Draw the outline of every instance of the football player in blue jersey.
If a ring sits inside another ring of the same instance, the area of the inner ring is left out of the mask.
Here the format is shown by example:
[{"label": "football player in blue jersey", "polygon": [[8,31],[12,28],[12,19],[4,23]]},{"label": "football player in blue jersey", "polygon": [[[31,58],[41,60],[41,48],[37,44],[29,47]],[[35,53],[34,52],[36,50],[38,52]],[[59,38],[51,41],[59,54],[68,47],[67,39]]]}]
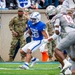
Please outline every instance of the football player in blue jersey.
[{"label": "football player in blue jersey", "polygon": [[[20,68],[25,69],[29,69],[29,65],[30,61],[32,58],[32,53],[37,50],[38,50],[38,48],[44,43],[44,39],[45,41],[48,37],[47,33],[46,32],[46,24],[45,23],[41,21],[41,14],[38,12],[32,12],[30,16],[30,20],[28,22],[28,29],[27,33],[29,33],[32,37],[33,41],[31,41],[31,42],[26,44],[20,51],[20,53],[25,55],[26,59],[25,58],[25,63],[21,66],[20,67]],[[35,58],[34,60],[36,60]]]}]

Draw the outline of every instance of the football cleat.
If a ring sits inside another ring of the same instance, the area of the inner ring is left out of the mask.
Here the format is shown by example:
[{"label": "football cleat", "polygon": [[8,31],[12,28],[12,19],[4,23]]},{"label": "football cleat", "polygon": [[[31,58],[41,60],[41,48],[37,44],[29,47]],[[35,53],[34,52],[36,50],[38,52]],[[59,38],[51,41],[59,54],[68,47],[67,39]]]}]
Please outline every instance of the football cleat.
[{"label": "football cleat", "polygon": [[19,68],[27,70],[29,69],[29,66],[26,64],[19,66]]},{"label": "football cleat", "polygon": [[70,69],[69,68],[65,70],[67,71],[64,72],[65,75],[72,75],[72,73]]},{"label": "football cleat", "polygon": [[29,66],[32,67],[37,63],[35,62],[37,62],[40,60],[36,58],[35,57],[32,61],[31,65]]},{"label": "football cleat", "polygon": [[62,70],[60,71],[62,72],[66,70],[66,69],[71,67],[73,65],[71,63],[67,62],[64,66]]},{"label": "football cleat", "polygon": [[67,69],[63,72],[58,75],[72,75],[72,73],[70,69],[69,68]]},{"label": "football cleat", "polygon": [[62,65],[61,64],[57,67],[60,69],[62,69]]}]

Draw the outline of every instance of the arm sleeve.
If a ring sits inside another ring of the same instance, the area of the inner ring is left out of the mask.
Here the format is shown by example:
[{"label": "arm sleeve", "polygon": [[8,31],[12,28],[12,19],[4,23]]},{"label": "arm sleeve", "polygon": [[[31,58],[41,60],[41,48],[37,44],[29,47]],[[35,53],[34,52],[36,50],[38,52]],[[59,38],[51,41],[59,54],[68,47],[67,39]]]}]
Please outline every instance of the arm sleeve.
[{"label": "arm sleeve", "polygon": [[60,21],[61,20],[57,19],[56,18],[54,26],[57,26],[58,25],[59,27],[60,23]]},{"label": "arm sleeve", "polygon": [[46,25],[44,24],[40,27],[40,31],[46,30]]},{"label": "arm sleeve", "polygon": [[[55,32],[57,29],[59,32],[59,36],[61,32],[60,20],[58,19],[55,20],[54,28]],[[58,26],[58,27],[57,28],[57,26]]]},{"label": "arm sleeve", "polygon": [[14,25],[13,27],[14,23],[14,18],[10,20],[12,21],[9,22],[9,28],[11,31],[14,30]]}]

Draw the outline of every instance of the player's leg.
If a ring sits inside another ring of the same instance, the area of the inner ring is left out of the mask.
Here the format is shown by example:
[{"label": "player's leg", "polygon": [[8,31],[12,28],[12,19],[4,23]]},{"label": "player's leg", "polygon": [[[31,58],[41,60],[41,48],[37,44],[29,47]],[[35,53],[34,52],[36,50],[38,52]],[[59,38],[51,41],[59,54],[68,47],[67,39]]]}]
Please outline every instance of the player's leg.
[{"label": "player's leg", "polygon": [[47,42],[48,54],[49,60],[51,60],[53,56],[52,53],[52,41],[48,43]]},{"label": "player's leg", "polygon": [[71,70],[72,70],[72,74],[74,75],[75,73],[75,45],[72,45],[71,48],[72,49],[71,52],[71,57],[70,55],[72,65]]},{"label": "player's leg", "polygon": [[[32,46],[30,46],[34,48],[32,52],[36,51],[36,50],[39,50],[40,46],[43,46],[41,45],[41,41],[35,41],[33,43]],[[30,67],[33,67],[36,64],[36,62],[38,62],[39,60],[38,58],[34,57],[31,58],[31,64]],[[35,48],[34,47],[35,47]],[[44,49],[44,48],[43,49]]]},{"label": "player's leg", "polygon": [[24,65],[19,68],[28,69],[29,69],[29,64],[31,60],[32,56],[32,52],[33,52],[39,48],[41,44],[41,41],[33,41],[25,45],[25,47],[23,47],[21,51],[24,52],[26,52],[26,57]]},{"label": "player's leg", "polygon": [[[70,46],[74,43],[75,43],[74,41],[75,41],[74,37],[71,32],[70,34],[66,36],[66,37],[61,40],[57,47],[55,51],[56,55],[57,55],[63,60],[64,66],[62,70],[62,71],[71,66],[71,65],[65,58],[64,54],[62,53],[62,49],[63,50]],[[71,39],[70,37],[71,35]],[[74,34],[75,34],[75,33],[74,32]]]},{"label": "player's leg", "polygon": [[61,51],[58,50],[60,49],[56,49],[57,53],[56,55],[59,54],[61,54],[57,56],[60,57],[61,60],[63,60],[64,66],[62,70],[60,71],[63,71],[67,68],[71,66],[71,62],[70,64],[66,59],[64,55]]},{"label": "player's leg", "polygon": [[[20,38],[20,48],[21,48],[26,45],[26,42],[23,36],[21,37]],[[25,60],[25,54],[23,55],[22,53],[21,56],[21,61],[24,61]]]},{"label": "player's leg", "polygon": [[[72,64],[72,66],[65,70],[64,73],[65,74],[69,74],[69,75],[73,74],[74,75],[75,73],[75,49],[73,44],[72,46],[69,46],[71,47],[67,49],[67,53],[69,56],[67,60]],[[65,53],[65,52],[64,51],[64,53]]]},{"label": "player's leg", "polygon": [[60,62],[62,68],[64,65],[64,64],[62,60],[59,56],[55,54],[56,59]]},{"label": "player's leg", "polygon": [[40,60],[38,58],[34,57],[31,58],[31,63],[30,67],[32,67]]},{"label": "player's leg", "polygon": [[57,41],[58,40],[53,40],[52,43],[52,57],[53,55],[52,59],[53,61],[57,61],[57,60],[54,55],[55,54],[54,51],[56,47]]},{"label": "player's leg", "polygon": [[[27,51],[28,48],[31,43],[27,43],[21,50],[20,48],[20,52],[23,56],[24,54],[25,59],[26,62]],[[25,69],[29,69],[29,63],[27,62],[28,63],[25,62],[23,65],[19,66],[20,68]],[[31,53],[31,52],[30,51],[30,53]]]},{"label": "player's leg", "polygon": [[7,61],[14,61],[13,57],[14,55],[15,49],[16,51],[16,46],[18,41],[19,40],[14,37],[11,43],[11,46],[9,52],[9,60]]}]

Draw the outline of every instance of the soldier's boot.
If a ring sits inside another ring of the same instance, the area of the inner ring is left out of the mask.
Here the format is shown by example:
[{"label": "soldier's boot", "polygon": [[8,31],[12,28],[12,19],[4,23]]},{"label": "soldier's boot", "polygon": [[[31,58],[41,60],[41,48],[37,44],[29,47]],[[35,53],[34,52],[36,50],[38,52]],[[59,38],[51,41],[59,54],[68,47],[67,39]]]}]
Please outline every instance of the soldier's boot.
[{"label": "soldier's boot", "polygon": [[50,61],[53,61],[52,57],[54,56],[50,55],[48,56]]},{"label": "soldier's boot", "polygon": [[13,57],[11,56],[9,56],[9,58],[8,62],[10,62],[14,61]]},{"label": "soldier's boot", "polygon": [[51,55],[47,56],[49,57],[49,60],[51,60],[53,56]]},{"label": "soldier's boot", "polygon": [[3,62],[4,61],[0,55],[0,62]]}]

